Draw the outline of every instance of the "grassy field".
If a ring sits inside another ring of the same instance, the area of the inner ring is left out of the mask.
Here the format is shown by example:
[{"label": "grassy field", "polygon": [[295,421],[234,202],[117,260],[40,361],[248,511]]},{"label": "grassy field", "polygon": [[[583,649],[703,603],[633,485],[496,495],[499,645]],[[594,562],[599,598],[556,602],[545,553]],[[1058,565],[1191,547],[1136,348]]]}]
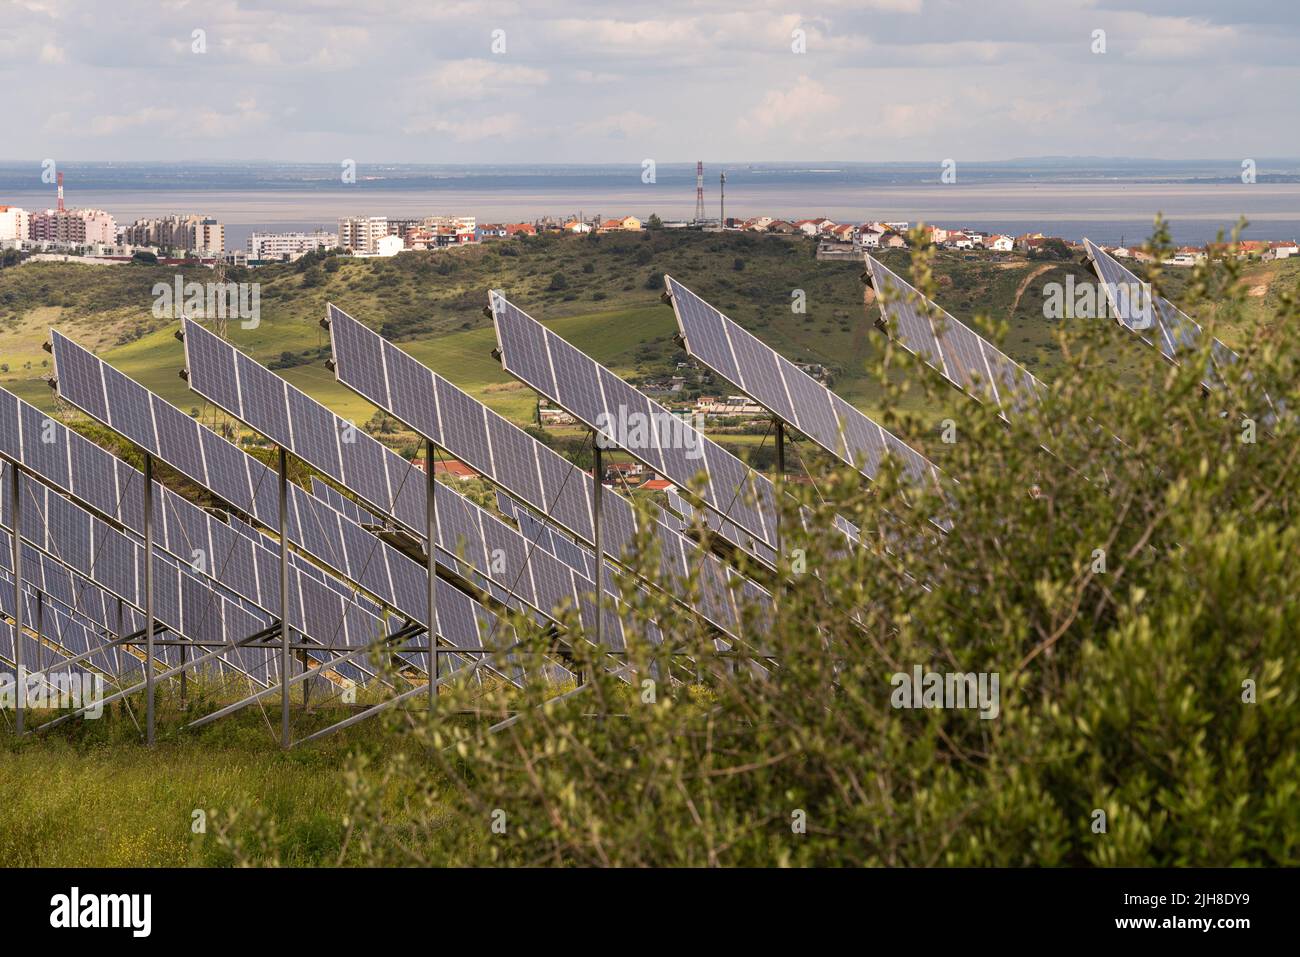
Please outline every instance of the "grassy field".
[{"label": "grassy field", "polygon": [[[346,864],[347,761],[352,754],[367,754],[378,769],[401,753],[400,737],[379,722],[369,722],[304,749],[278,751],[272,730],[256,707],[193,732],[179,732],[181,713],[162,705],[159,715],[159,743],[152,751],[141,746],[134,721],[118,710],[98,721],[78,723],[18,742],[7,729],[0,737],[0,858],[9,866],[91,866],[95,867],[218,866],[249,859],[292,866]],[[390,793],[381,797],[385,811],[400,822],[406,794]],[[205,816],[200,834],[194,828],[196,810]],[[263,825],[273,820],[273,832]]]}]

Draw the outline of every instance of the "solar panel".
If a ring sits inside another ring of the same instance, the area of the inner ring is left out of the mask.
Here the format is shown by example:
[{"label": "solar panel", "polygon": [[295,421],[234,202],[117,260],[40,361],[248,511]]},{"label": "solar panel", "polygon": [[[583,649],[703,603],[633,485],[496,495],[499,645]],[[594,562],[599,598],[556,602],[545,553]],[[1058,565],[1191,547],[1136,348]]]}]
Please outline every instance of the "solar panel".
[{"label": "solar panel", "polygon": [[[276,473],[57,332],[52,333],[59,396],[94,416],[96,408],[106,417],[101,421],[267,527],[278,527],[278,479]],[[360,586],[413,621],[427,624],[426,569],[325,505],[297,485],[289,483],[288,540],[354,584]],[[448,589],[445,601],[440,602],[437,632],[455,648],[474,648],[482,645],[481,633],[500,637],[504,644],[514,644],[514,633],[493,613],[463,593]],[[312,607],[304,616],[331,614],[327,609]],[[158,441],[161,433],[170,436],[165,444]]]},{"label": "solar panel", "polygon": [[[177,558],[179,567],[194,571],[216,592],[245,600],[263,611],[279,614],[278,545],[260,533],[253,537],[234,534],[234,529],[155,481],[153,535],[156,548]],[[4,451],[20,453],[22,463],[49,483],[123,525],[138,536],[143,535],[143,518],[140,506],[141,473],[10,394],[0,390],[0,412],[26,424],[27,442],[13,441]],[[330,644],[366,644],[378,630],[377,616],[358,614],[354,601],[341,601],[323,593],[323,582],[300,584],[297,577],[312,564],[292,555],[291,590],[298,600],[290,605],[291,625],[317,641]],[[70,546],[83,553],[89,544],[79,539]],[[101,608],[100,623],[109,628],[108,611]],[[83,468],[63,469],[58,463],[79,462]],[[46,451],[40,455],[29,454],[37,443]]]},{"label": "solar panel", "polygon": [[939,470],[933,463],[766,345],[671,277],[665,277],[686,351],[771,411],[776,417],[799,430],[831,454],[874,479],[886,454],[894,456],[914,482],[939,482]]},{"label": "solar panel", "polygon": [[358,504],[352,499],[344,495],[332,486],[324,482],[318,477],[313,475],[311,479],[311,493],[336,511],[341,512],[358,524],[365,526],[384,526],[388,524],[380,516]]},{"label": "solar panel", "polygon": [[688,489],[702,476],[701,498],[712,510],[731,520],[769,547],[777,545],[777,521],[774,486],[766,479],[658,403],[652,401],[509,302],[500,292],[492,291],[490,297],[502,367],[541,394],[570,412],[614,447],[622,448],[659,474]]},{"label": "solar panel", "polygon": [[[593,512],[594,481],[591,475],[459,390],[412,357],[333,305],[329,306],[329,322],[336,374],[339,381],[467,464],[535,511],[590,545],[594,538]],[[670,527],[657,522],[650,530],[659,540],[661,560],[660,581],[683,583],[676,595],[688,593],[684,583],[697,574],[701,600],[693,609],[730,636],[744,637],[744,624],[731,583],[741,587],[744,577]],[[602,495],[602,549],[607,557],[623,560],[635,546],[638,519],[631,503],[618,494]],[[757,588],[758,630],[771,612],[771,595]],[[535,483],[519,477],[525,473],[537,475]],[[512,435],[509,447],[501,437]],[[514,450],[497,455],[498,448]]]},{"label": "solar panel", "polygon": [[[38,620],[36,596],[40,595],[40,633],[46,644],[44,649],[34,648],[36,655],[25,653],[25,664],[29,671],[46,668],[53,674],[87,674],[90,668],[105,676],[108,684],[117,684],[120,666],[114,649],[108,647],[109,637],[87,620],[70,612],[60,604],[39,591],[39,587],[33,583],[24,593],[24,623],[34,631]],[[12,574],[0,570],[0,610],[12,618]],[[0,643],[0,658],[11,658],[12,644],[6,648]],[[81,661],[71,666],[61,665],[58,659],[65,660],[80,656]]]},{"label": "solar panel", "polygon": [[[1085,248],[1101,281],[1114,317],[1119,324],[1158,350],[1169,362],[1180,363],[1184,355],[1198,349],[1203,333],[1202,327],[1167,299],[1154,294],[1150,286],[1103,249],[1085,238]],[[1222,387],[1221,370],[1239,361],[1239,354],[1214,337],[1210,344],[1211,357],[1202,377],[1204,387],[1212,390]],[[1265,399],[1272,408],[1272,399]]]},{"label": "solar panel", "polygon": [[983,337],[924,297],[912,286],[868,254],[867,263],[882,315],[891,326],[891,333],[899,344],[928,364],[951,383],[974,398],[994,401],[1004,419],[1040,398],[1046,388],[1034,376]]},{"label": "solar panel", "polygon": [[[23,540],[70,568],[102,589],[118,596],[138,610],[144,609],[144,547],[48,488],[21,475]],[[211,589],[209,585],[165,553],[154,551],[154,593],[156,618],[178,634],[201,643],[232,643],[265,628],[270,619],[254,615]],[[8,498],[0,506],[0,525],[14,531]]]},{"label": "solar panel", "polygon": [[[184,321],[190,387],[209,401],[230,401],[234,405],[226,410],[356,493],[371,506],[387,512],[420,540],[427,534],[426,477],[408,461],[194,322]],[[595,606],[581,599],[594,590],[594,583],[547,552],[534,550],[518,532],[442,483],[436,485],[438,545],[451,555],[461,555],[470,569],[526,600],[536,610],[548,615],[570,603],[579,608],[585,632],[595,634]],[[617,614],[603,636],[616,650],[625,647],[622,620]],[[623,600],[612,573],[606,570],[603,589],[617,606]],[[656,644],[662,639],[657,628],[652,626],[648,638]],[[239,383],[235,390],[224,387],[232,377]],[[509,459],[508,449],[500,458]]]}]

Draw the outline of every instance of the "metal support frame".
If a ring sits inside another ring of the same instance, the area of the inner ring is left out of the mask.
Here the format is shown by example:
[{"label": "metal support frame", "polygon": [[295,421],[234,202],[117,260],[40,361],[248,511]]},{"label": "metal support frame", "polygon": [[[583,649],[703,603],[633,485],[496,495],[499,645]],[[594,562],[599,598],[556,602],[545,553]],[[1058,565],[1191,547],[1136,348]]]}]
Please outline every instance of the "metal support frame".
[{"label": "metal support frame", "polygon": [[428,588],[427,603],[427,625],[426,632],[429,648],[429,684],[428,705],[431,717],[436,713],[440,672],[440,656],[437,644],[437,594],[436,545],[438,538],[436,500],[435,446],[432,439],[426,439],[425,457],[426,467],[426,540]]},{"label": "metal support frame", "polygon": [[21,737],[24,733],[24,715],[26,692],[22,652],[23,608],[21,553],[21,523],[20,478],[19,469],[15,463],[9,462],[12,539],[12,564],[14,579],[14,626],[13,633],[15,672],[17,679],[16,710],[16,733]]},{"label": "metal support frame", "polygon": [[37,648],[37,656],[36,663],[38,671],[42,673],[45,669],[44,662],[45,658],[44,639],[44,593],[35,590],[34,597],[36,604],[34,630]]},{"label": "metal support frame", "polygon": [[[233,713],[272,694],[277,690],[275,686],[270,686],[254,693],[241,700],[202,717],[186,725],[186,729],[195,729]],[[346,663],[369,653],[373,646],[352,649],[343,655],[330,661],[331,667]],[[283,686],[287,688],[299,682],[308,682],[318,676],[319,668],[312,668],[284,682]],[[389,635],[383,641],[384,645],[407,638],[417,633],[417,629],[403,629]]]},{"label": "metal support frame", "polygon": [[152,486],[153,460],[152,455],[146,453],[144,459],[143,517],[145,545],[145,582],[146,650],[145,673],[146,705],[146,744],[151,747],[155,744],[155,699],[154,646],[155,634],[153,556],[153,493]]},{"label": "metal support frame", "polygon": [[[781,419],[775,419],[775,445],[776,449],[775,464],[775,478],[777,483],[784,482],[785,468],[785,424]],[[776,518],[776,537],[778,572],[782,557],[782,539],[779,509]]]},{"label": "metal support frame", "polygon": [[287,455],[285,449],[281,446],[278,457],[279,481],[279,572],[280,592],[281,684],[281,747],[286,750],[291,746],[290,727],[290,629],[288,621],[288,565],[287,510],[288,486]]},{"label": "metal support frame", "polygon": [[[178,665],[167,669],[156,676],[160,679],[166,679],[174,676],[187,667],[197,667],[232,650],[267,636],[267,631],[262,631],[246,637],[232,644],[222,644],[220,648],[197,657],[187,665]],[[96,703],[100,706],[104,706],[135,693],[147,687],[149,679],[147,676],[146,680],[112,694]],[[80,708],[50,720],[33,730],[40,731],[57,726],[81,715],[94,705],[85,705]]]},{"label": "metal support frame", "polygon": [[593,460],[594,467],[593,504],[593,546],[596,614],[595,633],[595,644],[599,650],[603,647],[603,621],[602,602],[604,561],[602,541],[602,499],[604,471],[600,434],[593,432]]}]

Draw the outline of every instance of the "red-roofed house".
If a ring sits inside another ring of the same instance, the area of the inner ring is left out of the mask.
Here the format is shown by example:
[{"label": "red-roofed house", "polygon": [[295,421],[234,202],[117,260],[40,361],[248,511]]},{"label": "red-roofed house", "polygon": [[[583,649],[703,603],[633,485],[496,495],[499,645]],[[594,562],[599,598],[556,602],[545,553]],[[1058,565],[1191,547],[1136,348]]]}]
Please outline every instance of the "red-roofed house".
[{"label": "red-roofed house", "polygon": [[[435,475],[445,475],[459,481],[465,481],[481,477],[479,473],[462,463],[452,460],[447,461],[435,461]],[[417,458],[412,460],[411,464],[421,471],[426,471],[426,460],[422,458]]]}]

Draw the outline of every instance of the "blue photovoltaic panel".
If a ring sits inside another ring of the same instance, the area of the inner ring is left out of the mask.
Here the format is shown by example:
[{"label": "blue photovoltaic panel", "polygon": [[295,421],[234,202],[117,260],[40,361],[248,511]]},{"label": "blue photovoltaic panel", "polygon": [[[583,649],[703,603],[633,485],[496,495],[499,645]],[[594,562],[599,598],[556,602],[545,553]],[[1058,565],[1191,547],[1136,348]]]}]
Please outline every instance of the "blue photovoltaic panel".
[{"label": "blue photovoltaic panel", "polygon": [[[52,333],[58,394],[89,413],[95,397],[110,381],[126,406],[125,411],[108,402],[106,424],[267,527],[278,526],[278,477],[276,473],[57,332]],[[426,569],[319,501],[297,485],[289,483],[288,539],[351,582],[364,588],[417,623],[427,623]],[[462,593],[449,589],[439,608],[438,633],[454,647],[473,648],[483,644],[479,629],[506,644],[514,644],[514,635],[493,613]],[[156,436],[164,429],[173,435],[166,458]]]},{"label": "blue photovoltaic panel", "polygon": [[[138,610],[144,609],[144,547],[41,484],[22,477],[20,483],[22,490],[22,539],[94,583],[98,587],[122,598]],[[179,635],[199,643],[231,643],[265,628],[270,620],[251,613],[213,591],[209,584],[162,552],[154,550],[155,617]],[[7,496],[0,506],[0,525],[14,531]]]},{"label": "blue photovoltaic panel", "polygon": [[[189,383],[197,393],[215,402],[216,385],[238,370],[239,389],[231,413],[351,490],[373,507],[388,512],[419,539],[427,535],[427,477],[406,460],[195,323],[185,322]],[[595,590],[591,580],[574,576],[575,572],[549,553],[535,551],[518,532],[440,482],[436,487],[438,510],[438,546],[450,555],[460,555],[475,574],[476,583],[487,589],[488,580],[516,595],[544,614],[551,615],[564,605],[577,604],[584,614],[594,615],[595,609],[579,602],[579,596]],[[449,402],[443,418],[469,436],[487,429],[480,405],[467,397],[463,403]],[[602,638],[617,649],[625,646],[621,619],[615,616],[613,627]],[[616,603],[622,600],[612,574],[605,575],[605,590]],[[584,631],[594,634],[595,618],[584,619]],[[499,444],[498,456],[504,459],[513,448]],[[648,637],[656,644],[661,638],[655,629]],[[329,437],[329,441],[308,441],[308,436]],[[357,476],[370,476],[370,481],[358,481]]]},{"label": "blue photovoltaic panel", "polygon": [[691,488],[699,475],[705,478],[700,494],[707,505],[773,548],[777,541],[775,491],[770,482],[668,410],[639,393],[608,370],[559,337],[494,291],[490,295],[502,367],[601,434],[612,445],[623,449],[683,488]]},{"label": "blue photovoltaic panel", "polygon": [[[593,542],[594,529],[591,505],[595,486],[591,475],[460,391],[425,366],[336,307],[329,306],[329,326],[338,380],[448,451],[556,525],[566,529],[587,545]],[[672,528],[658,522],[649,529],[660,540],[661,580],[684,583],[677,596],[687,593],[684,582],[697,573],[702,599],[693,609],[725,633],[742,638],[744,624],[729,583],[742,576]],[[612,492],[602,497],[603,547],[606,556],[623,560],[635,544],[637,517],[630,501]],[[529,451],[539,482],[512,479],[498,467],[507,456],[496,452],[499,436],[513,432],[520,443],[510,446],[512,457]],[[467,428],[443,428],[453,407],[467,410],[468,421],[489,423],[473,442],[464,437]],[[759,589],[759,621],[771,611],[770,597]]]},{"label": "blue photovoltaic panel", "polygon": [[665,277],[686,351],[833,455],[874,479],[885,454],[894,456],[913,481],[939,483],[939,471],[933,463],[790,362],[671,277]]},{"label": "blue photovoltaic panel", "polygon": [[[1180,363],[1183,356],[1198,349],[1203,334],[1201,326],[1166,298],[1154,295],[1150,285],[1144,282],[1112,256],[1086,238],[1085,248],[1100,278],[1114,317],[1118,323],[1157,349],[1169,362]],[[1202,378],[1202,384],[1209,390],[1220,388],[1222,383],[1221,370],[1239,361],[1239,355],[1215,337],[1210,344],[1210,360]],[[1272,410],[1272,400],[1265,397]],[[1274,418],[1275,412],[1270,412],[1269,419]]]},{"label": "blue photovoltaic panel", "polygon": [[[81,663],[110,677],[108,681],[113,682],[118,670],[115,660],[111,658],[105,646],[109,640],[87,620],[69,614],[59,603],[42,594],[40,625],[42,637],[58,645],[57,657],[68,658],[90,652],[91,656]],[[39,592],[39,583],[32,581],[24,591],[24,623],[27,629],[34,632],[38,624],[36,596]],[[0,612],[13,619],[13,578],[7,569],[0,572]],[[25,649],[25,666],[30,672],[42,667],[54,667],[57,662],[51,660],[50,649],[46,648],[42,657],[35,657],[41,651],[34,642]],[[12,629],[0,639],[0,659],[13,662]],[[87,673],[79,666],[73,666],[78,673]],[[60,668],[58,673],[66,673],[68,668]],[[24,580],[29,581],[25,571]],[[8,539],[7,532],[2,537]]]},{"label": "blue photovoltaic panel", "polygon": [[[234,535],[230,527],[155,481],[153,537],[156,548],[177,558],[181,567],[192,571],[214,591],[244,599],[266,612],[279,613],[277,543],[258,532],[255,538]],[[6,453],[19,452],[21,461],[49,483],[139,535],[144,534],[140,504],[143,476],[135,469],[5,391],[0,391],[0,410],[7,409],[24,424],[28,440],[5,448]],[[375,615],[359,615],[354,602],[340,601],[323,592],[320,584],[297,585],[301,569],[314,567],[297,556],[291,556],[291,589],[298,600],[290,603],[291,624],[316,641],[333,644],[367,643],[381,628]],[[65,549],[84,560],[90,548],[84,523],[66,530]],[[67,471],[51,467],[51,463],[69,460],[84,463],[84,470],[73,468],[71,481]],[[39,447],[49,451],[40,457],[30,454],[36,436],[40,436]],[[99,619],[108,628],[110,619]]]},{"label": "blue photovoltaic panel", "polygon": [[374,513],[363,507],[334,488],[322,481],[316,476],[312,476],[312,494],[327,504],[335,510],[343,513],[358,524],[381,526],[386,525],[385,521]]},{"label": "blue photovoltaic panel", "polygon": [[868,254],[867,263],[883,318],[894,327],[891,333],[904,348],[916,355],[964,392],[980,400],[991,399],[998,407],[1004,419],[1039,399],[1045,390],[1042,383],[980,335],[925,298],[912,286]]}]

